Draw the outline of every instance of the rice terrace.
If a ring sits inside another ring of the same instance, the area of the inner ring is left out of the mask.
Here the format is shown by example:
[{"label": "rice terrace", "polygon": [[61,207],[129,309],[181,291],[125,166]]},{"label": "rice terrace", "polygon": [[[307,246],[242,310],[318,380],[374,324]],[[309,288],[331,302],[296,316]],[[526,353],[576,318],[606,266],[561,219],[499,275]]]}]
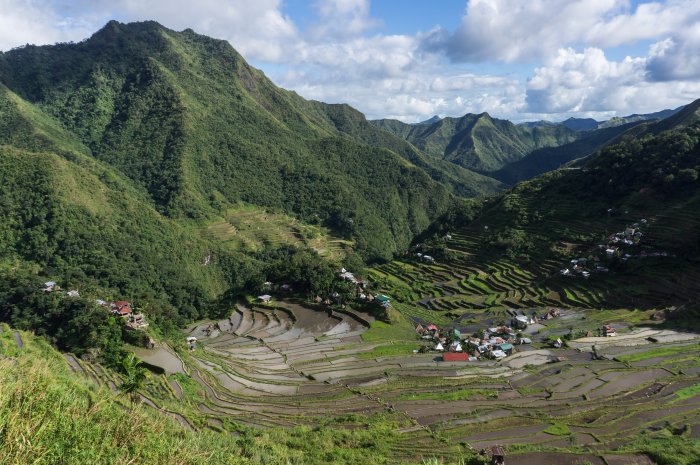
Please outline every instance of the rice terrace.
[{"label": "rice terrace", "polygon": [[582,1],[462,0],[433,2],[374,0],[220,0],[205,2],[73,2],[4,0],[0,20],[0,465],[700,465],[700,59],[700,2],[687,0]]},{"label": "rice terrace", "polygon": [[[661,323],[653,295],[648,296],[650,303],[638,309],[608,308],[602,280],[624,280],[624,273],[607,273],[596,282],[561,278],[558,263],[547,263],[541,276],[506,259],[485,263],[480,260],[477,235],[484,228],[478,224],[449,235],[450,262],[409,258],[369,269],[370,279],[387,295],[400,297],[387,305],[390,325],[360,310],[290,297],[280,290],[268,303],[240,302],[227,320],[198,322],[187,327],[180,341],[153,349],[138,349],[137,355],[161,373],[142,395],[143,402],[175,418],[186,428],[236,432],[243,425],[259,428],[315,425],[337,417],[347,428],[362,427],[352,419],[381,414],[396,423],[398,434],[390,441],[396,463],[435,459],[456,463],[463,455],[503,445],[512,464],[546,463],[645,464],[654,462],[639,451],[646,436],[695,437],[700,433],[700,335]],[[508,325],[519,315],[530,323],[505,338],[515,344],[512,354],[496,359],[475,350],[483,333]],[[439,338],[450,352],[445,337],[415,330],[433,325],[477,356],[457,361],[442,361],[446,353],[434,350]],[[97,382],[115,389],[119,382],[100,367],[67,355],[72,367]],[[197,338],[193,350],[187,350],[185,339]],[[614,328],[616,336],[603,335],[602,327]]]}]

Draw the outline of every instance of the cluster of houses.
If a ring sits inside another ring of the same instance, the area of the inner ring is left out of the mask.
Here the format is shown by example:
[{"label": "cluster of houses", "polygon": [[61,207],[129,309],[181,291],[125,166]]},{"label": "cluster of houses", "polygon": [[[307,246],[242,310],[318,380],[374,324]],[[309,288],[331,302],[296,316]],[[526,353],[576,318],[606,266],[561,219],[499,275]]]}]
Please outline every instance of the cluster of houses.
[{"label": "cluster of houses", "polygon": [[[125,301],[107,301],[96,299],[96,304],[106,309],[112,314],[116,316],[122,317],[126,320],[125,324],[127,328],[136,330],[148,327],[148,324],[143,313],[135,314],[129,302]],[[47,292],[62,292],[61,287],[54,281],[48,281],[42,286],[42,291]],[[73,298],[79,298],[80,294],[78,290],[70,290],[65,293],[66,297]]]},{"label": "cluster of houses", "polygon": [[[375,296],[367,290],[367,281],[358,277],[353,273],[343,268],[339,272],[339,277],[344,280],[350,282],[356,286],[355,295],[357,299],[369,302],[373,302],[385,308],[391,307],[391,300],[388,296],[381,294]],[[313,299],[315,303],[330,306],[336,303],[341,303],[339,293],[334,292],[324,298],[318,294]],[[288,285],[284,284],[278,287],[269,282],[264,282],[262,289],[269,291],[276,289],[285,292],[291,292],[292,288]],[[261,303],[267,304],[271,302],[273,298],[268,292],[257,296],[257,301]]]},{"label": "cluster of houses", "polygon": [[[425,326],[418,324],[415,329],[419,337],[424,340],[431,341],[434,345],[431,350],[442,353],[443,361],[474,361],[484,358],[499,360],[510,355],[516,350],[516,346],[533,343],[531,339],[519,333],[530,325],[561,316],[561,310],[552,308],[541,314],[526,315],[519,311],[512,310],[508,311],[511,317],[509,324],[487,328],[470,336],[463,337],[460,331],[455,328],[443,331],[432,323]],[[559,348],[564,345],[559,339]]]},{"label": "cluster of houses", "polygon": [[654,256],[668,256],[667,252],[649,252],[643,251],[636,255],[630,254],[627,248],[640,245],[643,237],[642,227],[647,224],[647,219],[641,219],[640,221],[628,226],[622,231],[611,234],[607,239],[606,243],[598,244],[598,253],[589,258],[580,258],[572,259],[569,266],[560,270],[561,275],[567,277],[578,277],[589,278],[592,273],[606,273],[610,270],[605,266],[601,265],[601,258],[613,259],[618,258],[624,262],[634,257],[644,258]]},{"label": "cluster of houses", "polygon": [[[42,291],[47,292],[62,292],[61,287],[54,281],[45,282],[42,288]],[[77,298],[81,296],[78,290],[70,290],[65,292],[65,296],[72,298]]]},{"label": "cluster of houses", "polygon": [[526,328],[528,324],[535,323],[537,317],[527,317],[523,315],[515,315],[511,321],[511,326],[505,325],[489,328],[470,336],[463,337],[460,331],[455,328],[443,331],[434,324],[416,326],[416,331],[421,339],[432,341],[436,345],[432,348],[435,352],[443,352],[443,361],[475,361],[481,358],[501,359],[513,353],[516,345],[531,344],[531,339],[518,334],[516,330]]}]

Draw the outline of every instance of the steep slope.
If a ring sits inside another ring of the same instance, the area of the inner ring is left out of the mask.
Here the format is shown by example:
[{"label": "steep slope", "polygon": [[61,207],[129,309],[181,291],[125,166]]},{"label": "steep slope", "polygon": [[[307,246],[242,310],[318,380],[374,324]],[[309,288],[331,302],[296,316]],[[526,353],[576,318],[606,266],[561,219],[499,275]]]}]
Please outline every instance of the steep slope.
[{"label": "steep slope", "polygon": [[[473,197],[491,194],[503,189],[503,185],[491,178],[438,158],[427,156],[407,141],[370,123],[360,112],[345,104],[330,105],[314,102],[319,112],[326,116],[338,131],[368,145],[386,148],[400,155],[425,171],[434,179],[450,187],[455,194],[464,197]],[[433,118],[421,124],[431,124],[437,120]]]},{"label": "steep slope", "polygon": [[531,128],[523,126],[517,126],[508,121],[491,118],[488,114],[483,113],[479,115],[468,114],[460,118],[445,118],[432,124],[408,125],[396,121],[386,120],[373,121],[377,126],[403,137],[421,150],[433,156],[481,173],[486,174],[496,171],[507,164],[522,158],[535,149],[560,145],[573,141],[578,137],[576,132],[562,126],[540,126]]},{"label": "steep slope", "polygon": [[0,145],[0,267],[39,269],[53,277],[62,276],[66,285],[73,285],[109,296],[148,300],[155,304],[152,316],[165,319],[177,324],[181,315],[185,320],[207,315],[208,303],[228,288],[227,266],[224,257],[209,266],[202,266],[203,258],[217,247],[198,238],[174,222],[161,216],[152,205],[146,192],[131,185],[119,172],[85,154],[86,148],[55,121],[4,88],[0,86],[0,138],[5,145]]},{"label": "steep slope", "polygon": [[[85,42],[42,47],[27,46],[0,55],[0,81],[21,98],[36,105],[39,110],[53,117],[85,146],[94,157],[114,167],[147,192],[156,209],[170,217],[202,219],[216,215],[237,202],[242,201],[290,213],[307,222],[327,224],[342,233],[357,237],[357,246],[367,258],[388,258],[401,249],[452,201],[448,190],[403,156],[407,155],[463,194],[477,194],[495,189],[499,185],[461,170],[448,170],[426,162],[406,147],[383,147],[381,142],[370,142],[374,135],[346,137],[329,118],[327,111],[273,85],[262,73],[249,66],[227,42],[200,36],[189,30],[174,33],[153,22],[127,24],[112,22]],[[404,151],[401,156],[391,148]]]}]

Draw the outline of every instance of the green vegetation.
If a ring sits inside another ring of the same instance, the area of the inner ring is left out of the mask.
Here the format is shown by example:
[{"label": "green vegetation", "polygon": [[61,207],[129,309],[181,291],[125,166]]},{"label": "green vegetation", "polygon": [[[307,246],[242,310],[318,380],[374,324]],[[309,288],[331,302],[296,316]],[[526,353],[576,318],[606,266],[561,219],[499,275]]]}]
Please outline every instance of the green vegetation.
[{"label": "green vegetation", "polygon": [[[36,124],[38,114],[61,132],[54,136],[69,140],[77,152],[90,155],[112,169],[147,196],[157,211],[172,219],[209,220],[225,214],[226,210],[243,202],[288,214],[308,224],[328,226],[344,237],[356,239],[355,247],[367,259],[388,259],[406,249],[412,239],[453,201],[447,188],[404,157],[414,150],[402,141],[360,120],[365,129],[352,129],[338,121],[337,107],[310,102],[274,86],[263,74],[248,65],[227,42],[198,35],[190,30],[174,32],[150,21],[125,25],[113,21],[85,42],[42,47],[29,46],[0,54],[0,70],[8,99],[33,111],[25,118],[28,125]],[[472,194],[492,192],[498,183],[471,173],[454,171],[443,174],[462,194],[475,185]],[[20,140],[13,118],[7,118],[7,131],[0,131],[2,142],[35,150],[35,142]],[[435,178],[443,171],[433,168]]]},{"label": "green vegetation", "polygon": [[696,396],[700,394],[700,384],[696,384],[679,390],[675,393],[678,400],[682,400],[690,398]]},{"label": "green vegetation", "polygon": [[420,392],[400,395],[399,399],[404,400],[447,400],[451,401],[468,400],[478,397],[489,399],[498,398],[498,391],[494,390],[474,388],[476,389],[460,389],[448,392]]},{"label": "green vegetation", "polygon": [[530,128],[523,126],[517,126],[508,121],[491,118],[486,112],[478,115],[468,114],[460,118],[444,118],[429,124],[408,125],[394,120],[384,120],[372,121],[375,125],[404,138],[429,155],[481,173],[493,173],[506,165],[522,158],[534,150],[545,147],[557,146],[576,140],[580,134],[563,126],[543,126]]},{"label": "green vegetation", "polygon": [[543,431],[545,433],[558,436],[562,436],[571,434],[571,432],[567,426],[567,425],[559,423],[555,423]]},{"label": "green vegetation", "polygon": [[636,353],[628,355],[619,356],[618,359],[624,362],[636,362],[659,357],[667,357],[673,355],[688,353],[688,347],[680,347],[662,347],[643,352]]}]

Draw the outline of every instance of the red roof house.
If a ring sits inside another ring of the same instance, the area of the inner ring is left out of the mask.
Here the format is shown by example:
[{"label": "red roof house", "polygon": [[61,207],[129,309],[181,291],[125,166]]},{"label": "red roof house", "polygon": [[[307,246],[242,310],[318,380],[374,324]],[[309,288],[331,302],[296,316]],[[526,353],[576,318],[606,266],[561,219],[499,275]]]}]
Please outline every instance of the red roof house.
[{"label": "red roof house", "polygon": [[457,352],[453,353],[447,353],[443,354],[443,361],[447,362],[450,361],[465,361],[465,362],[469,360],[469,356],[467,353],[463,352]]},{"label": "red roof house", "polygon": [[132,314],[133,312],[130,306],[129,302],[123,301],[116,301],[112,302],[111,306],[113,310],[113,313],[117,314],[121,316],[126,316]]}]

